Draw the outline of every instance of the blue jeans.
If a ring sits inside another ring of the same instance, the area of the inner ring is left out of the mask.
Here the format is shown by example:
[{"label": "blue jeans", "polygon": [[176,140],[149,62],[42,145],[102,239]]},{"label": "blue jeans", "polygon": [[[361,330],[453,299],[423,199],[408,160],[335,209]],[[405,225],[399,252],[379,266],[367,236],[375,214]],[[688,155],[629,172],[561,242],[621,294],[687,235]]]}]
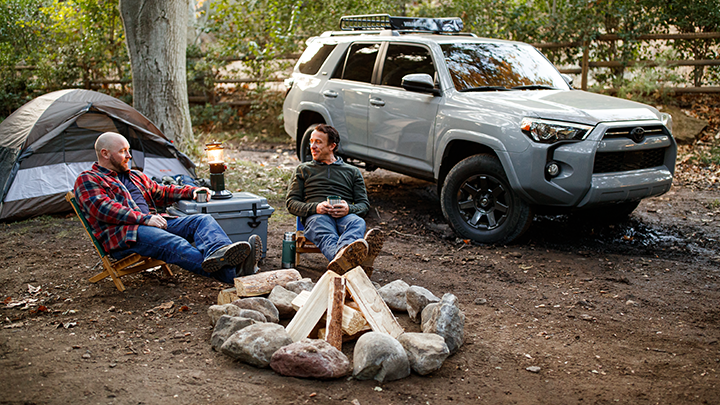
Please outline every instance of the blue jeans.
[{"label": "blue jeans", "polygon": [[304,233],[305,237],[319,247],[321,251],[329,261],[333,260],[336,254],[340,249],[356,240],[364,237],[366,227],[365,220],[354,214],[349,214],[343,217],[337,219],[325,214],[315,214],[308,217],[305,222],[305,228]]},{"label": "blue jeans", "polygon": [[195,214],[167,220],[167,229],[162,229],[150,226],[139,225],[137,241],[128,249],[111,252],[111,256],[117,259],[124,257],[131,253],[136,253],[164,261],[170,264],[175,264],[187,270],[200,275],[213,278],[225,283],[232,284],[236,275],[234,267],[225,267],[216,272],[208,273],[202,270],[202,263],[205,258],[219,248],[232,243],[227,235],[212,216],[207,214]]}]

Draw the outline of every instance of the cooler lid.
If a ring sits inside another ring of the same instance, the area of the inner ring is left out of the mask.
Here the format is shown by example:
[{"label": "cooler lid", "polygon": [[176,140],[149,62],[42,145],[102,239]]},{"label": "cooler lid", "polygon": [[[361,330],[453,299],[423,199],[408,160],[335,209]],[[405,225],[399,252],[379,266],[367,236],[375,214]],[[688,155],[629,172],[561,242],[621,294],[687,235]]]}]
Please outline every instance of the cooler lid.
[{"label": "cooler lid", "polygon": [[266,198],[247,192],[233,193],[232,198],[226,199],[212,199],[206,203],[199,203],[194,200],[181,200],[172,205],[178,210],[186,214],[209,213],[207,214],[218,213],[235,212],[253,210],[253,204],[255,204],[255,208],[258,212],[258,215],[262,215],[261,212],[265,210],[271,209],[270,214],[274,211],[269,205]]}]

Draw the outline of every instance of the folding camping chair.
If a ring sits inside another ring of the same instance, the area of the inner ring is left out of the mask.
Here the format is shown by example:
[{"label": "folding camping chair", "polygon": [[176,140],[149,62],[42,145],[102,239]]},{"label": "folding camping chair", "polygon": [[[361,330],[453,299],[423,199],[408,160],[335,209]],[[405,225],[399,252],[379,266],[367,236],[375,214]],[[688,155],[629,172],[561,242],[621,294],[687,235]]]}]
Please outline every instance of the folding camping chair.
[{"label": "folding camping chair", "polygon": [[107,277],[111,277],[116,287],[121,291],[125,291],[125,287],[120,279],[123,276],[143,271],[152,268],[160,266],[167,275],[174,276],[168,265],[163,261],[154,259],[134,253],[126,257],[119,260],[113,259],[104,249],[100,243],[93,235],[89,224],[78,204],[72,191],[66,194],[66,199],[72,206],[101,259],[101,261],[105,270],[89,279],[90,282],[95,283]]},{"label": "folding camping chair", "polygon": [[299,263],[300,255],[302,253],[321,253],[320,248],[315,245],[304,237],[304,226],[301,221],[299,217],[296,217],[296,228],[295,239],[296,243],[295,250],[295,264]]}]

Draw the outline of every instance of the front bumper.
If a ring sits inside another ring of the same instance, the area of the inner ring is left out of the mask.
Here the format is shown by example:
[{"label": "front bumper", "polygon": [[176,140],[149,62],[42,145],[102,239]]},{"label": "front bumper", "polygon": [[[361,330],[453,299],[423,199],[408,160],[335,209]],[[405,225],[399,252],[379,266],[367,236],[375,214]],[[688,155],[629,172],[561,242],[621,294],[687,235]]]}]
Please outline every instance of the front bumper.
[{"label": "front bumper", "polygon": [[[662,194],[670,189],[673,178],[677,146],[670,132],[658,122],[639,121],[605,124],[598,124],[585,141],[550,145],[533,143],[524,153],[509,154],[515,168],[520,189],[531,204],[561,207],[585,207],[638,200]],[[642,140],[637,142],[621,134],[626,129],[639,126],[656,129]],[[552,178],[545,173],[545,165],[551,161],[556,162],[560,168],[560,175]]]}]

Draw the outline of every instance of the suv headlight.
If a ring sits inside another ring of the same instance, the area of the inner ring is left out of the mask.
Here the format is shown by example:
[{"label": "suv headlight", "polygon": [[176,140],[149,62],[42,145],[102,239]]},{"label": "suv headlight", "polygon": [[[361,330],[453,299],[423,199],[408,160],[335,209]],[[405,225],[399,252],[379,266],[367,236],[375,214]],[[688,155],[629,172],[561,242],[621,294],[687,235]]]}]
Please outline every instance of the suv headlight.
[{"label": "suv headlight", "polygon": [[666,113],[661,113],[661,121],[664,126],[672,133],[672,128],[673,124],[672,117],[670,114]]},{"label": "suv headlight", "polygon": [[531,118],[524,118],[521,122],[521,131],[535,141],[542,143],[554,143],[560,141],[580,141],[585,139],[593,127],[579,124]]}]

